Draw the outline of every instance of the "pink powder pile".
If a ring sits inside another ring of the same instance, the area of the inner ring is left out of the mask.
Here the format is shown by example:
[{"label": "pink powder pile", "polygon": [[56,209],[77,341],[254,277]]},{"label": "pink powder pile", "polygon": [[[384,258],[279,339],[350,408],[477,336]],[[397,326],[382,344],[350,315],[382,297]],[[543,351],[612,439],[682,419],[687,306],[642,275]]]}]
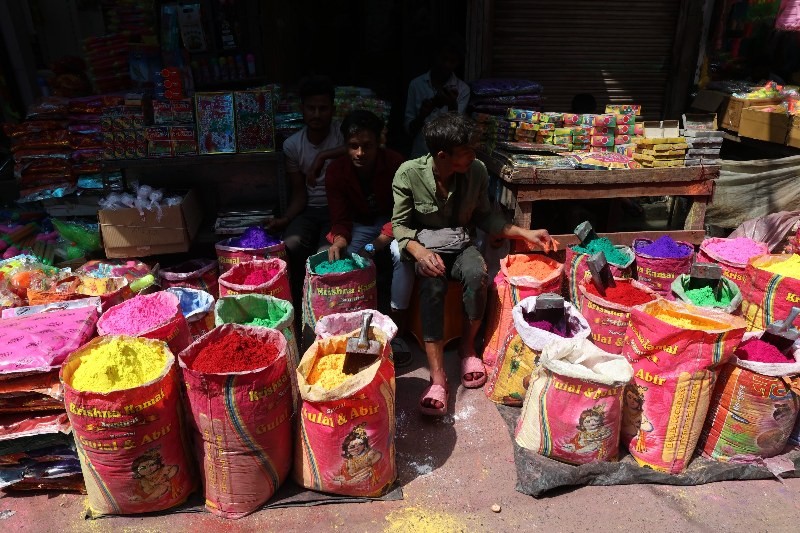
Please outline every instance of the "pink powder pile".
[{"label": "pink powder pile", "polygon": [[97,327],[105,334],[121,334],[136,336],[154,329],[174,318],[178,309],[178,298],[173,294],[161,291],[153,294],[137,296],[110,309],[102,316]]},{"label": "pink powder pile", "polygon": [[270,268],[265,270],[259,269],[248,272],[240,284],[244,285],[253,286],[262,285],[272,280],[278,273],[278,268]]},{"label": "pink powder pile", "polygon": [[740,344],[734,354],[740,359],[753,362],[768,363],[795,363],[794,359],[785,355],[773,345],[759,339],[750,339]]},{"label": "pink powder pile", "polygon": [[723,239],[708,243],[706,250],[718,256],[722,259],[731,263],[746,264],[751,257],[762,255],[768,253],[767,246],[748,238],[735,238],[733,239]]}]

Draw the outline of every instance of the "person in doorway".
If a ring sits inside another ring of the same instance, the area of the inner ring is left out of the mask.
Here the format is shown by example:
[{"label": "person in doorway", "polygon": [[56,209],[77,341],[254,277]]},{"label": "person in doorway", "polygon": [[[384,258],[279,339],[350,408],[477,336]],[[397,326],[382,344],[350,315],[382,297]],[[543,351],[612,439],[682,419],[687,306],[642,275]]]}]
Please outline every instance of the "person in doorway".
[{"label": "person in doorway", "polygon": [[450,278],[463,284],[464,325],[459,348],[462,385],[468,388],[480,388],[486,381],[485,369],[475,350],[475,339],[485,312],[488,278],[486,262],[472,242],[475,226],[492,235],[524,240],[547,252],[557,249],[557,244],[546,230],[531,230],[506,223],[503,213],[493,210],[489,202],[487,170],[483,163],[476,160],[474,148],[475,126],[473,121],[457,113],[448,113],[434,118],[424,126],[425,141],[430,151],[428,155],[404,163],[398,170],[393,183],[394,205],[392,221],[394,235],[402,252],[414,261],[419,283],[423,339],[430,372],[430,384],[420,400],[421,413],[440,416],[447,413],[448,389],[444,367],[443,338],[444,298]]},{"label": "person in doorway", "polygon": [[402,261],[398,245],[393,237],[391,220],[392,212],[392,179],[404,159],[401,154],[380,146],[384,125],[383,120],[369,111],[357,110],[350,113],[344,120],[341,127],[347,154],[331,162],[327,169],[325,180],[331,227],[326,236],[329,243],[328,256],[330,261],[339,260],[345,250],[349,255],[358,253],[370,258],[386,249],[391,253],[393,265],[391,289],[391,315],[398,327],[398,335],[392,342],[395,366],[402,367],[411,363],[411,353],[407,343],[400,337],[405,331],[406,314],[414,281],[413,265],[406,261]]},{"label": "person in doorway", "polygon": [[463,55],[461,48],[455,40],[451,39],[442,42],[435,50],[432,60],[432,65],[429,71],[412,80],[409,85],[405,113],[405,127],[412,139],[411,158],[423,156],[428,152],[422,130],[423,126],[435,117],[447,112],[465,112],[470,96],[470,87],[453,73],[460,63]]},{"label": "person in doorway", "polygon": [[330,230],[330,223],[325,186],[325,170],[330,160],[345,154],[343,140],[338,125],[333,123],[335,89],[330,79],[323,76],[311,76],[301,82],[299,88],[304,127],[286,140],[283,145],[286,172],[290,187],[290,200],[283,216],[272,220],[266,230],[275,233],[283,232],[289,263],[294,303],[299,304],[305,272],[305,260],[314,253],[328,247],[325,237]]}]

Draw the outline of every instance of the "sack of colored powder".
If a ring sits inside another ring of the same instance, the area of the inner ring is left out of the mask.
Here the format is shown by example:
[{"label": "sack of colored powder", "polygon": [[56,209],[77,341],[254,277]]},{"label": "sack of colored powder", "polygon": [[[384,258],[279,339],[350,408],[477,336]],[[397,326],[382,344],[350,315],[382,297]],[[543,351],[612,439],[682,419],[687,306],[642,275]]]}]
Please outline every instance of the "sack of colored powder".
[{"label": "sack of colored powder", "polygon": [[618,456],[623,389],[633,375],[632,367],[621,355],[611,354],[596,347],[587,339],[560,339],[545,346],[540,357],[541,370],[528,389],[515,433],[515,439],[519,446],[560,461],[572,464],[583,464],[602,461],[616,461]]},{"label": "sack of colored powder", "polygon": [[193,259],[171,267],[162,267],[159,272],[160,283],[161,287],[165,289],[171,287],[186,287],[204,291],[212,295],[212,297],[217,298],[219,294],[218,280],[219,274],[218,262],[210,259]]},{"label": "sack of colored powder", "polygon": [[731,279],[723,277],[721,281],[722,285],[718,299],[715,295],[713,287],[708,286],[701,288],[689,289],[690,275],[684,274],[673,280],[672,287],[672,291],[678,300],[701,307],[716,308],[732,314],[738,314],[741,308],[742,300],[741,290]]},{"label": "sack of colored powder", "polygon": [[251,248],[240,246],[238,238],[230,238],[220,242],[215,245],[219,266],[220,273],[223,274],[238,264],[250,261],[272,258],[277,258],[285,260],[286,256],[285,246],[283,242],[278,240],[256,248]]},{"label": "sack of colored powder", "polygon": [[579,285],[581,281],[590,279],[591,275],[586,262],[589,256],[600,251],[604,252],[612,274],[616,278],[633,278],[633,266],[635,255],[631,248],[623,245],[613,245],[606,239],[602,238],[590,241],[590,245],[587,249],[580,246],[570,246],[566,248],[566,256],[564,265],[569,299],[577,308],[581,308],[581,296]]},{"label": "sack of colored powder", "polygon": [[565,310],[566,320],[563,331],[558,331],[555,327],[552,332],[542,328],[553,327],[550,323],[542,324],[530,322],[538,297],[534,296],[526,298],[512,308],[513,334],[508,336],[497,360],[496,365],[490,372],[485,389],[488,398],[494,402],[514,406],[522,406],[525,395],[531,381],[537,376],[539,355],[548,344],[562,338],[583,339],[588,337],[591,332],[589,324],[573,305],[565,301]]},{"label": "sack of colored powder", "polygon": [[701,243],[697,256],[697,261],[718,264],[722,269],[724,276],[741,286],[746,279],[745,272],[747,264],[751,258],[770,253],[766,243],[760,242],[744,237],[739,238],[707,238]]},{"label": "sack of colored powder", "polygon": [[0,344],[3,348],[0,358],[0,374],[44,372],[61,365],[66,357],[94,336],[95,326],[98,320],[98,311],[96,305],[49,311],[0,320]]},{"label": "sack of colored powder", "polygon": [[215,327],[213,311],[215,303],[213,296],[207,292],[201,290],[184,287],[171,287],[165,290],[176,295],[179,299],[179,303],[181,311],[187,322],[192,339],[196,340],[208,332]]},{"label": "sack of colored powder", "polygon": [[689,243],[681,241],[677,242],[667,235],[654,241],[647,239],[635,239],[632,246],[636,256],[636,279],[651,288],[661,296],[670,300],[674,299],[672,292],[672,283],[680,274],[686,274],[690,273],[695,248]]},{"label": "sack of colored powder", "polygon": [[179,363],[186,390],[186,402],[195,445],[195,456],[202,469],[206,509],[225,518],[239,518],[255,511],[272,497],[288,476],[292,463],[292,395],[286,356],[286,339],[275,329],[226,324],[213,330],[180,354]]},{"label": "sack of colored powder", "polygon": [[263,294],[290,301],[291,297],[287,265],[284,260],[276,258],[262,260],[255,260],[237,265],[221,275],[219,279],[219,293],[221,297],[242,294]]},{"label": "sack of colored powder", "polygon": [[145,513],[168,509],[185,501],[195,488],[195,476],[184,429],[183,410],[175,358],[162,341],[124,336],[108,336],[96,338],[70,355],[61,369],[60,378],[65,390],[65,403],[73,431],[88,495],[90,513],[94,516]]},{"label": "sack of colored powder", "polygon": [[[751,339],[744,341],[736,351],[734,360],[723,367],[718,376],[710,406],[698,447],[706,455],[718,460],[726,461],[738,458],[746,459],[753,456],[765,458],[772,457],[782,452],[788,441],[800,409],[800,380],[800,351],[795,351],[790,361],[775,348],[759,340],[760,332]],[[771,348],[786,362],[770,363],[748,359],[758,359]]]},{"label": "sack of colored powder", "polygon": [[669,473],[678,473],[684,470],[692,457],[707,413],[714,382],[715,372],[732,357],[745,332],[746,325],[743,319],[717,310],[701,308],[687,304],[659,299],[652,302],[632,308],[622,353],[634,367],[634,380],[626,390],[622,429],[623,441],[638,464]]},{"label": "sack of colored powder", "polygon": [[581,282],[579,286],[581,297],[581,313],[590,325],[592,333],[591,338],[595,345],[608,352],[617,354],[621,353],[632,307],[655,300],[658,296],[653,290],[635,280],[615,278],[615,286],[606,288],[606,296],[601,296],[590,278]]},{"label": "sack of colored powder", "polygon": [[[390,490],[397,476],[395,460],[395,386],[394,366],[388,358],[379,357],[370,365],[353,375],[343,374],[342,369],[348,339],[359,332],[353,331],[345,335],[329,337],[315,341],[305,353],[297,370],[297,379],[302,400],[297,429],[294,471],[293,475],[298,484],[312,490],[354,496],[376,497]],[[380,329],[372,328],[370,335],[383,346],[389,342]]]},{"label": "sack of colored powder", "polygon": [[548,292],[559,293],[561,287],[564,265],[550,258],[535,254],[511,254],[500,260],[500,269],[489,291],[488,299],[486,335],[488,339],[482,355],[483,362],[490,369],[496,365],[498,359],[508,344],[517,334],[512,317],[512,309],[524,299]]},{"label": "sack of colored powder", "polygon": [[294,322],[294,307],[288,301],[261,294],[249,294],[223,297],[217,301],[214,312],[216,326],[231,323],[250,326],[271,328],[282,332],[287,342],[287,356],[290,373],[294,371],[300,360]]},{"label": "sack of colored powder", "polygon": [[302,312],[303,336],[303,345],[307,346],[314,340],[316,323],[323,317],[335,313],[343,313],[377,308],[376,270],[373,262],[356,254],[344,258],[352,261],[357,268],[348,271],[319,274],[318,270],[330,267],[327,250],[308,257],[303,289]]},{"label": "sack of colored powder", "polygon": [[[764,330],[773,321],[786,319],[793,306],[797,306],[800,301],[800,256],[796,255],[765,255],[752,258],[746,268],[745,274],[747,279],[740,285],[742,296],[742,315],[747,322],[749,330]],[[800,316],[794,322],[795,327],[800,326]]]},{"label": "sack of colored powder", "polygon": [[345,313],[335,313],[324,317],[319,320],[315,327],[316,340],[347,334],[355,330],[360,330],[363,322],[363,316],[366,311],[373,313],[370,331],[377,329],[381,331],[382,336],[389,340],[382,346],[382,356],[389,359],[393,362],[393,354],[391,344],[397,333],[397,327],[391,318],[375,310],[367,310]]},{"label": "sack of colored powder", "polygon": [[180,301],[176,295],[166,291],[160,291],[155,293],[144,295],[138,295],[133,298],[113,307],[103,314],[97,322],[97,330],[99,335],[128,335],[164,341],[174,353],[178,353],[187,347],[192,341],[188,324],[180,308]]},{"label": "sack of colored powder", "polygon": [[290,302],[261,294],[251,294],[247,295],[229,296],[218,299],[214,311],[215,326],[231,323],[255,327],[270,328],[280,331],[286,340],[286,355],[292,389],[292,393],[296,403],[298,399],[295,370],[299,364],[300,359],[294,319],[294,308]]}]

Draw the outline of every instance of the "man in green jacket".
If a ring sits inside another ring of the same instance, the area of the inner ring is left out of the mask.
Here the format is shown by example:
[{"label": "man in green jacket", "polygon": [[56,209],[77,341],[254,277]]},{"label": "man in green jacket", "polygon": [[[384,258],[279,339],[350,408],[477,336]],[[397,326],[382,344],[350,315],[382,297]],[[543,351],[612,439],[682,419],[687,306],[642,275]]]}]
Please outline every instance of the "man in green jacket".
[{"label": "man in green jacket", "polygon": [[394,236],[406,258],[414,260],[419,282],[423,336],[430,373],[430,384],[420,400],[420,410],[425,414],[440,416],[447,413],[448,390],[443,363],[443,348],[444,299],[449,279],[457,280],[463,284],[464,326],[459,348],[462,384],[468,388],[478,388],[486,382],[486,373],[482,362],[476,355],[474,344],[485,311],[488,282],[487,266],[481,254],[471,241],[476,226],[491,235],[524,240],[548,252],[556,249],[558,243],[552,239],[546,230],[529,230],[507,223],[501,213],[492,209],[488,194],[488,173],[482,162],[476,160],[473,144],[475,133],[474,121],[456,113],[447,113],[435,118],[425,125],[423,131],[430,154],[404,163],[397,171],[393,184],[394,205],[392,223]]}]

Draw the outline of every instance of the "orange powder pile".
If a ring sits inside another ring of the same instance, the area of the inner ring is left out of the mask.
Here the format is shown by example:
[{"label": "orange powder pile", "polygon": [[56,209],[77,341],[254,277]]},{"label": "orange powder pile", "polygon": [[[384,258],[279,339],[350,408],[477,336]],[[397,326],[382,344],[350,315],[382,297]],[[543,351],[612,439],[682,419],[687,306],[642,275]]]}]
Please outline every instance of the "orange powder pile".
[{"label": "orange powder pile", "polygon": [[512,263],[508,268],[508,274],[513,277],[518,276],[527,276],[539,279],[545,279],[552,274],[554,269],[548,264],[544,262],[535,260],[523,261],[518,260]]}]

